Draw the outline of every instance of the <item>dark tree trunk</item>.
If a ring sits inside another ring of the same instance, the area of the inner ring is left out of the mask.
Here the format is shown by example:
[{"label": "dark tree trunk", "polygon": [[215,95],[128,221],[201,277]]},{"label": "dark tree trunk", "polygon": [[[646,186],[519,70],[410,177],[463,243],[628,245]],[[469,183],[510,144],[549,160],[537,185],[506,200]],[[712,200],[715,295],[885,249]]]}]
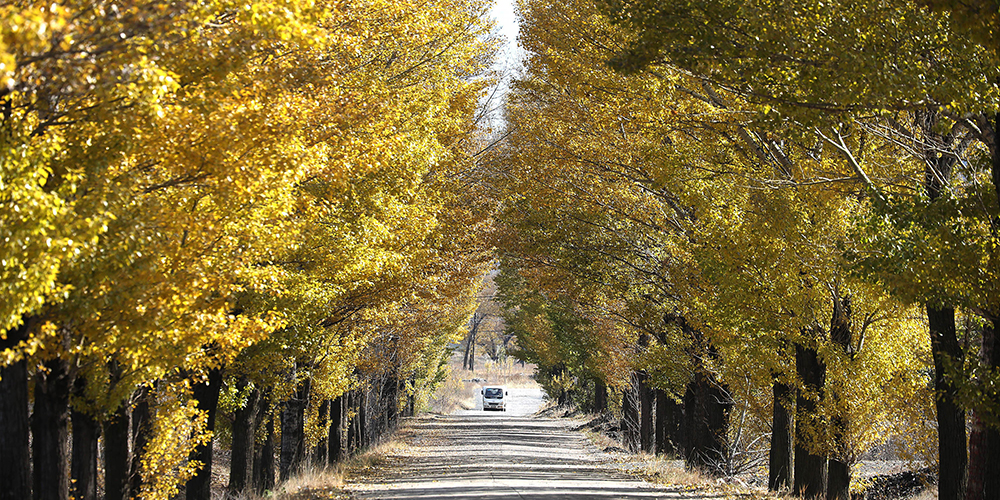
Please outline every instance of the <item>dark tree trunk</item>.
[{"label": "dark tree trunk", "polygon": [[331,423],[329,431],[329,463],[340,463],[344,458],[344,451],[345,431],[344,427],[345,417],[345,395],[342,395],[333,400],[330,411],[330,417]]},{"label": "dark tree trunk", "polygon": [[676,456],[682,452],[683,448],[681,431],[684,419],[682,407],[664,390],[656,389],[656,453],[661,455]]},{"label": "dark tree trunk", "polygon": [[124,500],[129,498],[128,486],[129,452],[129,415],[127,402],[122,402],[118,409],[105,424],[104,434],[105,486],[105,495],[108,500]]},{"label": "dark tree trunk", "polygon": [[607,386],[603,379],[595,378],[595,388],[594,407],[594,411],[598,413],[604,413],[607,409]]},{"label": "dark tree trunk", "polygon": [[785,384],[775,381],[773,385],[772,434],[769,455],[769,475],[768,486],[771,491],[777,491],[788,488],[792,485],[791,481],[793,450],[792,430],[794,425],[792,408],[794,403],[793,392],[792,388]]},{"label": "dark tree trunk", "polygon": [[359,449],[365,449],[369,444],[369,418],[368,414],[369,392],[367,388],[363,388],[359,393],[358,410],[358,443]]},{"label": "dark tree trunk", "polygon": [[281,423],[281,446],[279,470],[279,478],[284,481],[300,471],[305,457],[304,412],[309,397],[310,383],[308,378],[301,382],[292,398],[282,404]]},{"label": "dark tree trunk", "polygon": [[[938,492],[940,500],[964,500],[968,485],[968,463],[966,442],[965,411],[958,403],[958,392],[945,372],[947,363],[952,362],[954,367],[962,366],[963,354],[957,338],[954,307],[929,303],[926,306],[933,359],[935,366],[935,385],[939,443],[939,485]],[[954,159],[940,154],[933,148],[927,147],[925,151],[925,187],[928,197],[932,203],[939,198],[951,174],[951,169]],[[925,134],[935,142],[941,142],[942,138],[932,128],[937,122],[937,111],[920,113],[916,116],[922,121]]]},{"label": "dark tree trunk", "polygon": [[[232,447],[231,454],[230,475],[228,490],[232,496],[238,496],[248,489],[252,480],[254,456],[255,432],[259,419],[261,394],[259,390],[254,389],[248,392],[246,404],[235,411],[232,429]],[[245,377],[238,382],[239,391],[245,390],[248,382]]]},{"label": "dark tree trunk", "polygon": [[849,490],[851,475],[850,466],[843,461],[835,459],[830,459],[828,463],[828,477],[827,496],[828,500],[850,500],[851,496]]},{"label": "dark tree trunk", "polygon": [[649,378],[647,374],[643,373],[639,378],[640,417],[640,430],[639,434],[640,442],[640,447],[642,451],[651,453],[655,452],[653,438],[653,391],[649,384]]},{"label": "dark tree trunk", "polygon": [[46,361],[45,366],[48,373],[38,375],[35,382],[34,412],[31,418],[33,468],[33,499],[38,500],[67,500],[69,496],[68,456],[69,446],[69,408],[70,384],[67,361],[60,359]]},{"label": "dark tree trunk", "polygon": [[401,381],[395,378],[390,378],[391,383],[387,409],[388,413],[387,421],[389,425],[389,429],[395,429],[398,423],[399,411],[399,394]]},{"label": "dark tree trunk", "polygon": [[633,372],[630,383],[623,392],[622,399],[622,414],[621,427],[622,441],[624,448],[632,452],[639,451],[639,417],[637,387],[637,374]]},{"label": "dark tree trunk", "polygon": [[[186,488],[186,500],[211,500],[211,487],[213,440],[209,440],[206,444],[197,446],[190,459],[199,461],[204,464],[195,476],[188,480]],[[207,412],[208,416],[207,423],[207,430],[213,431],[218,403],[222,384],[222,373],[220,369],[214,369],[209,372],[207,382],[196,384],[193,388],[193,395],[199,409]]]},{"label": "dark tree trunk", "polygon": [[[71,478],[71,496],[77,500],[97,500],[98,468],[98,456],[100,429],[99,423],[90,415],[73,408],[71,412],[72,437]],[[86,378],[80,377],[74,382],[74,397],[83,398]]]},{"label": "dark tree trunk", "polygon": [[313,461],[314,465],[320,468],[324,468],[327,464],[328,450],[329,423],[328,418],[331,404],[330,400],[323,400],[318,411],[318,426],[320,430],[320,438],[313,452]]},{"label": "dark tree trunk", "polygon": [[254,490],[258,495],[262,495],[267,491],[273,490],[275,486],[274,455],[274,419],[273,415],[267,415],[267,419],[264,442],[254,456],[253,477],[254,475]]},{"label": "dark tree trunk", "polygon": [[[23,500],[31,497],[31,474],[29,432],[30,427],[29,412],[29,397],[27,364],[25,359],[0,368],[0,500]],[[6,339],[0,339],[0,352],[7,349],[14,349],[22,340],[27,340],[32,321],[26,319],[22,325],[15,329],[8,331]]]},{"label": "dark tree trunk", "polygon": [[705,470],[711,473],[717,474],[723,471],[717,466],[727,454],[725,438],[728,426],[729,411],[732,405],[726,388],[722,386],[710,375],[698,370],[689,384],[685,396],[685,459],[688,466]]},{"label": "dark tree trunk", "polygon": [[142,456],[151,437],[152,430],[151,426],[152,418],[149,401],[150,396],[148,387],[142,387],[136,391],[135,396],[136,404],[131,416],[132,442],[132,453],[130,469],[130,489],[132,496],[136,496],[141,491],[142,479],[141,462]]},{"label": "dark tree trunk", "polygon": [[358,395],[356,390],[352,390],[347,393],[346,406],[346,441],[347,446],[345,455],[350,456],[355,452],[358,446],[358,427],[357,423],[358,417]]},{"label": "dark tree trunk", "polygon": [[968,477],[965,418],[965,410],[957,403],[958,390],[947,375],[945,365],[949,362],[960,365],[963,359],[961,345],[957,338],[954,308],[947,307],[941,308],[928,305],[927,310],[935,370],[936,407],[938,416],[939,452],[939,499],[944,500],[961,500],[965,498]]},{"label": "dark tree trunk", "polygon": [[71,495],[77,500],[97,500],[98,453],[100,430],[100,425],[94,418],[84,412],[71,411],[73,448],[72,452],[71,475]]},{"label": "dark tree trunk", "polygon": [[985,458],[988,453],[988,441],[986,427],[978,411],[973,410],[970,415],[971,425],[969,431],[969,443],[968,447],[969,455],[966,500],[983,500],[984,496],[986,468]]},{"label": "dark tree trunk", "polygon": [[[827,500],[850,500],[850,486],[851,474],[850,467],[846,460],[848,453],[846,441],[849,425],[847,404],[843,401],[841,396],[835,388],[831,388],[825,395],[833,402],[834,414],[830,420],[833,450],[828,466]],[[849,359],[853,360],[855,355],[852,338],[851,321],[851,299],[847,297],[840,297],[835,295],[833,298],[830,337],[831,341],[838,346]]]},{"label": "dark tree trunk", "polygon": [[812,454],[809,450],[807,425],[819,425],[818,418],[814,423],[813,418],[816,414],[818,405],[817,398],[822,398],[822,391],[825,381],[825,367],[821,362],[815,349],[796,345],[796,370],[804,386],[810,395],[800,392],[796,400],[796,415],[794,471],[794,490],[797,495],[806,498],[824,497],[827,484],[827,460],[825,456]]},{"label": "dark tree trunk", "polygon": [[[967,500],[995,499],[1000,498],[1000,431],[995,427],[987,425],[976,411],[974,419],[973,433],[970,439],[968,488]],[[982,362],[991,373],[995,373],[1000,363],[1000,350],[996,343],[996,320],[985,325],[983,332],[983,343]],[[992,401],[993,406],[998,402]]]},{"label": "dark tree trunk", "polygon": [[669,399],[665,391],[655,388],[655,403],[654,444],[654,453],[658,455],[662,455],[670,453],[667,449],[667,417],[668,406],[667,399]]},{"label": "dark tree trunk", "polygon": [[416,382],[414,378],[410,378],[407,391],[407,400],[406,409],[404,415],[408,417],[413,417],[415,414],[416,386]]}]

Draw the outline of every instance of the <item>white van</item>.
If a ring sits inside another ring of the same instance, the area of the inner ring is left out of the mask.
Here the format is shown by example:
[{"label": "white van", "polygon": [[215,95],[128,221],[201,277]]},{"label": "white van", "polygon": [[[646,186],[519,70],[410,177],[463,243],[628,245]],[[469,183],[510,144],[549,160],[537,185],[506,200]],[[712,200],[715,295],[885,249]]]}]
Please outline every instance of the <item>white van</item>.
[{"label": "white van", "polygon": [[482,400],[482,406],[484,411],[489,410],[495,410],[506,411],[505,398],[508,393],[503,387],[495,386],[490,386],[481,388]]}]

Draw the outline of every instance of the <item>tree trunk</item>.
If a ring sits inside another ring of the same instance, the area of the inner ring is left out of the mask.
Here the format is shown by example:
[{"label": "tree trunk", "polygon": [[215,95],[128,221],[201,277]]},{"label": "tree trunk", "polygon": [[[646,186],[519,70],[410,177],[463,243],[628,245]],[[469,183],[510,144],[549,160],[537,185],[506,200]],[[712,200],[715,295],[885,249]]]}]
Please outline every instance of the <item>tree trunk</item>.
[{"label": "tree trunk", "polygon": [[988,441],[986,427],[978,411],[973,410],[970,415],[971,426],[969,430],[968,459],[968,472],[966,500],[983,500],[984,496],[986,468],[985,458],[988,453]]},{"label": "tree trunk", "polygon": [[665,391],[656,388],[656,453],[660,455],[679,456],[683,450],[681,431],[684,419],[682,407]]},{"label": "tree trunk", "polygon": [[318,426],[320,430],[320,437],[313,453],[313,464],[320,468],[325,468],[327,464],[328,450],[328,445],[329,427],[328,416],[331,404],[330,400],[323,400],[318,411]]},{"label": "tree trunk", "polygon": [[130,490],[133,497],[139,494],[143,480],[141,466],[142,456],[151,437],[151,426],[152,418],[149,401],[150,396],[148,387],[141,387],[136,391],[135,398],[136,404],[131,416],[132,440],[132,453],[130,469]]},{"label": "tree trunk", "polygon": [[415,414],[416,386],[416,382],[414,378],[410,378],[408,384],[406,409],[404,415],[408,417],[413,417]]},{"label": "tree trunk", "polygon": [[[197,447],[191,455],[191,460],[196,460],[204,464],[195,476],[188,480],[186,488],[186,500],[211,500],[211,482],[212,470],[213,438],[206,443]],[[222,373],[220,369],[214,369],[209,372],[207,383],[196,384],[193,388],[193,396],[197,403],[198,410],[206,411],[208,415],[207,424],[207,430],[214,431],[215,418],[222,384]]]},{"label": "tree trunk", "polygon": [[666,434],[668,404],[667,401],[668,397],[665,391],[655,388],[655,412],[654,435],[654,453],[658,455],[663,455],[669,453],[668,449]]},{"label": "tree trunk", "polygon": [[[967,500],[991,499],[989,500],[1000,498],[1000,429],[987,425],[981,425],[981,445],[982,449],[978,455],[978,460],[973,460],[973,456],[970,452],[970,492],[972,488],[971,479],[971,468],[977,465],[981,472],[980,488],[974,497],[970,495]],[[985,351],[984,358],[990,373],[995,373],[1000,365],[1000,348],[997,344],[997,319],[991,323],[987,323],[983,333]]]},{"label": "tree trunk", "polygon": [[69,500],[68,456],[69,446],[69,408],[70,384],[67,361],[58,358],[45,362],[46,373],[40,373],[35,380],[34,412],[31,419],[33,470],[33,499],[38,500]]},{"label": "tree trunk", "polygon": [[946,375],[945,365],[950,362],[960,366],[963,359],[961,346],[957,338],[954,308],[946,307],[940,308],[928,305],[927,310],[935,370],[936,409],[938,418],[939,480],[939,499],[944,500],[961,500],[965,498],[968,477],[965,421],[966,417],[964,409],[957,403],[958,390]]},{"label": "tree trunk", "polygon": [[310,386],[310,380],[305,378],[299,385],[292,399],[282,404],[281,423],[281,446],[279,470],[279,478],[284,481],[300,471],[305,457],[304,412],[308,401]]},{"label": "tree trunk", "polygon": [[636,452],[639,448],[639,425],[637,385],[637,375],[634,371],[631,377],[630,384],[623,390],[622,401],[622,416],[621,425],[622,443],[625,449],[631,452]]},{"label": "tree trunk", "polygon": [[[31,497],[31,474],[29,432],[30,427],[29,412],[29,396],[27,362],[22,360],[0,368],[0,500],[23,500]],[[0,352],[7,349],[14,349],[22,341],[28,338],[31,320],[26,318],[24,324],[7,332],[7,339],[0,339]]]},{"label": "tree trunk", "polygon": [[357,433],[357,402],[358,398],[356,390],[350,390],[346,396],[345,422],[346,430],[346,456],[350,456],[356,451],[358,438]]},{"label": "tree trunk", "polygon": [[[98,456],[100,429],[99,423],[90,415],[73,408],[71,412],[72,437],[71,478],[71,496],[77,500],[97,500],[98,466]],[[86,378],[79,377],[74,384],[74,395],[79,398],[83,397]]]},{"label": "tree trunk", "polygon": [[601,414],[607,410],[607,386],[603,379],[595,378],[595,388],[594,411]]},{"label": "tree trunk", "polygon": [[388,416],[387,421],[389,425],[389,429],[395,429],[398,424],[399,408],[399,392],[401,381],[394,377],[390,379],[390,392],[388,400]]},{"label": "tree trunk", "polygon": [[253,468],[254,484],[254,490],[258,495],[262,495],[266,492],[274,489],[275,485],[274,456],[274,418],[272,413],[267,416],[267,422],[265,432],[265,441],[259,449],[254,455],[254,464]]},{"label": "tree trunk", "polygon": [[468,371],[475,371],[475,335],[474,333],[470,336],[470,340],[467,346],[468,358]]},{"label": "tree trunk", "polygon": [[788,410],[794,405],[792,388],[775,380],[772,386],[773,393],[772,426],[772,434],[769,455],[769,475],[768,486],[771,491],[778,491],[789,487],[793,484],[791,480],[793,449],[792,442],[793,412]]},{"label": "tree trunk", "polygon": [[815,349],[796,345],[796,370],[804,386],[810,394],[799,393],[796,402],[795,455],[794,460],[794,488],[795,494],[804,498],[816,498],[824,495],[827,484],[827,461],[825,456],[812,454],[809,450],[809,439],[808,425],[820,425],[816,416],[818,404],[817,398],[822,398],[822,391],[825,381],[825,367],[821,362]]},{"label": "tree trunk", "polygon": [[643,372],[639,377],[640,419],[639,439],[641,451],[652,453],[654,452],[653,431],[653,391],[649,385],[649,376]]},{"label": "tree trunk", "polygon": [[100,430],[99,423],[87,414],[75,410],[71,412],[72,432],[71,491],[72,497],[77,500],[97,500],[98,461],[98,454]]},{"label": "tree trunk", "polygon": [[732,405],[726,390],[709,374],[698,370],[689,384],[685,396],[685,463],[690,467],[701,469],[717,474],[722,472],[720,465],[727,452],[725,439],[728,427],[729,410]]},{"label": "tree trunk", "polygon": [[128,470],[129,466],[129,420],[128,403],[124,401],[105,424],[104,432],[105,488],[105,496],[107,500],[124,500],[129,498]]},{"label": "tree trunk", "polygon": [[359,449],[365,449],[369,444],[369,418],[368,414],[369,392],[367,388],[363,388],[359,393],[358,420],[358,443]]},{"label": "tree trunk", "polygon": [[830,459],[828,463],[828,475],[827,500],[850,500],[851,496],[849,490],[851,475],[850,466],[842,460],[834,459]]},{"label": "tree trunk", "polygon": [[[232,426],[232,442],[230,472],[228,491],[234,497],[243,494],[249,487],[252,480],[254,456],[255,432],[259,418],[261,394],[259,390],[253,389],[248,394],[246,403],[243,407],[236,409]],[[237,384],[238,389],[243,392],[249,383],[244,376]]]},{"label": "tree trunk", "polygon": [[330,417],[331,423],[329,431],[329,463],[340,463],[344,458],[344,445],[345,431],[344,427],[345,417],[345,395],[342,395],[333,400],[330,411]]},{"label": "tree trunk", "polygon": [[[847,404],[835,388],[831,388],[826,395],[833,402],[834,414],[830,419],[833,453],[829,461],[828,468],[827,500],[850,500],[850,490],[851,470],[846,458],[849,454],[846,443],[849,424]],[[851,299],[847,297],[840,297],[834,294],[832,307],[833,311],[830,328],[830,340],[837,345],[848,358],[853,361],[855,355],[852,338],[851,321]]]}]

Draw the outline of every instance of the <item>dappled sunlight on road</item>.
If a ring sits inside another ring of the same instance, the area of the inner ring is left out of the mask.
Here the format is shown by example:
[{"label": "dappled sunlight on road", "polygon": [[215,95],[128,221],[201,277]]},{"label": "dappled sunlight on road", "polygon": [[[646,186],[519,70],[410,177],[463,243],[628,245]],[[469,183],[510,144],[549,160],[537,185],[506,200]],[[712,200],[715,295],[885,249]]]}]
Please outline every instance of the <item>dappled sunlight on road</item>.
[{"label": "dappled sunlight on road", "polygon": [[468,411],[460,415],[425,417],[408,420],[399,437],[408,444],[406,456],[394,457],[394,469],[381,472],[379,477],[357,478],[348,488],[363,499],[436,499],[471,498],[556,500],[560,499],[609,500],[614,499],[705,498],[710,495],[679,488],[657,487],[617,471],[608,455],[599,452],[582,434],[568,430],[569,421],[506,415],[501,412]]}]

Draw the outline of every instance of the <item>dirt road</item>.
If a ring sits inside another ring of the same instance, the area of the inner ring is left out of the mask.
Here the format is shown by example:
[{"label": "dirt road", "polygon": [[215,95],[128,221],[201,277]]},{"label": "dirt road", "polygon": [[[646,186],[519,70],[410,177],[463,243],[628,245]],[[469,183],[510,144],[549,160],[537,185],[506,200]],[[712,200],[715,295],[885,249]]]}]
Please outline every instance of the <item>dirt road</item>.
[{"label": "dirt road", "polygon": [[524,404],[509,412],[488,412],[468,410],[459,415],[423,417],[407,420],[399,438],[405,443],[404,450],[389,458],[391,466],[380,471],[376,477],[358,479],[347,487],[360,499],[401,499],[442,500],[486,498],[492,499],[545,500],[568,499],[597,500],[680,498],[704,498],[703,494],[683,495],[676,489],[660,488],[618,472],[606,454],[600,452],[582,434],[569,430],[572,422],[558,419],[536,418],[527,415],[529,397],[525,395]]}]

